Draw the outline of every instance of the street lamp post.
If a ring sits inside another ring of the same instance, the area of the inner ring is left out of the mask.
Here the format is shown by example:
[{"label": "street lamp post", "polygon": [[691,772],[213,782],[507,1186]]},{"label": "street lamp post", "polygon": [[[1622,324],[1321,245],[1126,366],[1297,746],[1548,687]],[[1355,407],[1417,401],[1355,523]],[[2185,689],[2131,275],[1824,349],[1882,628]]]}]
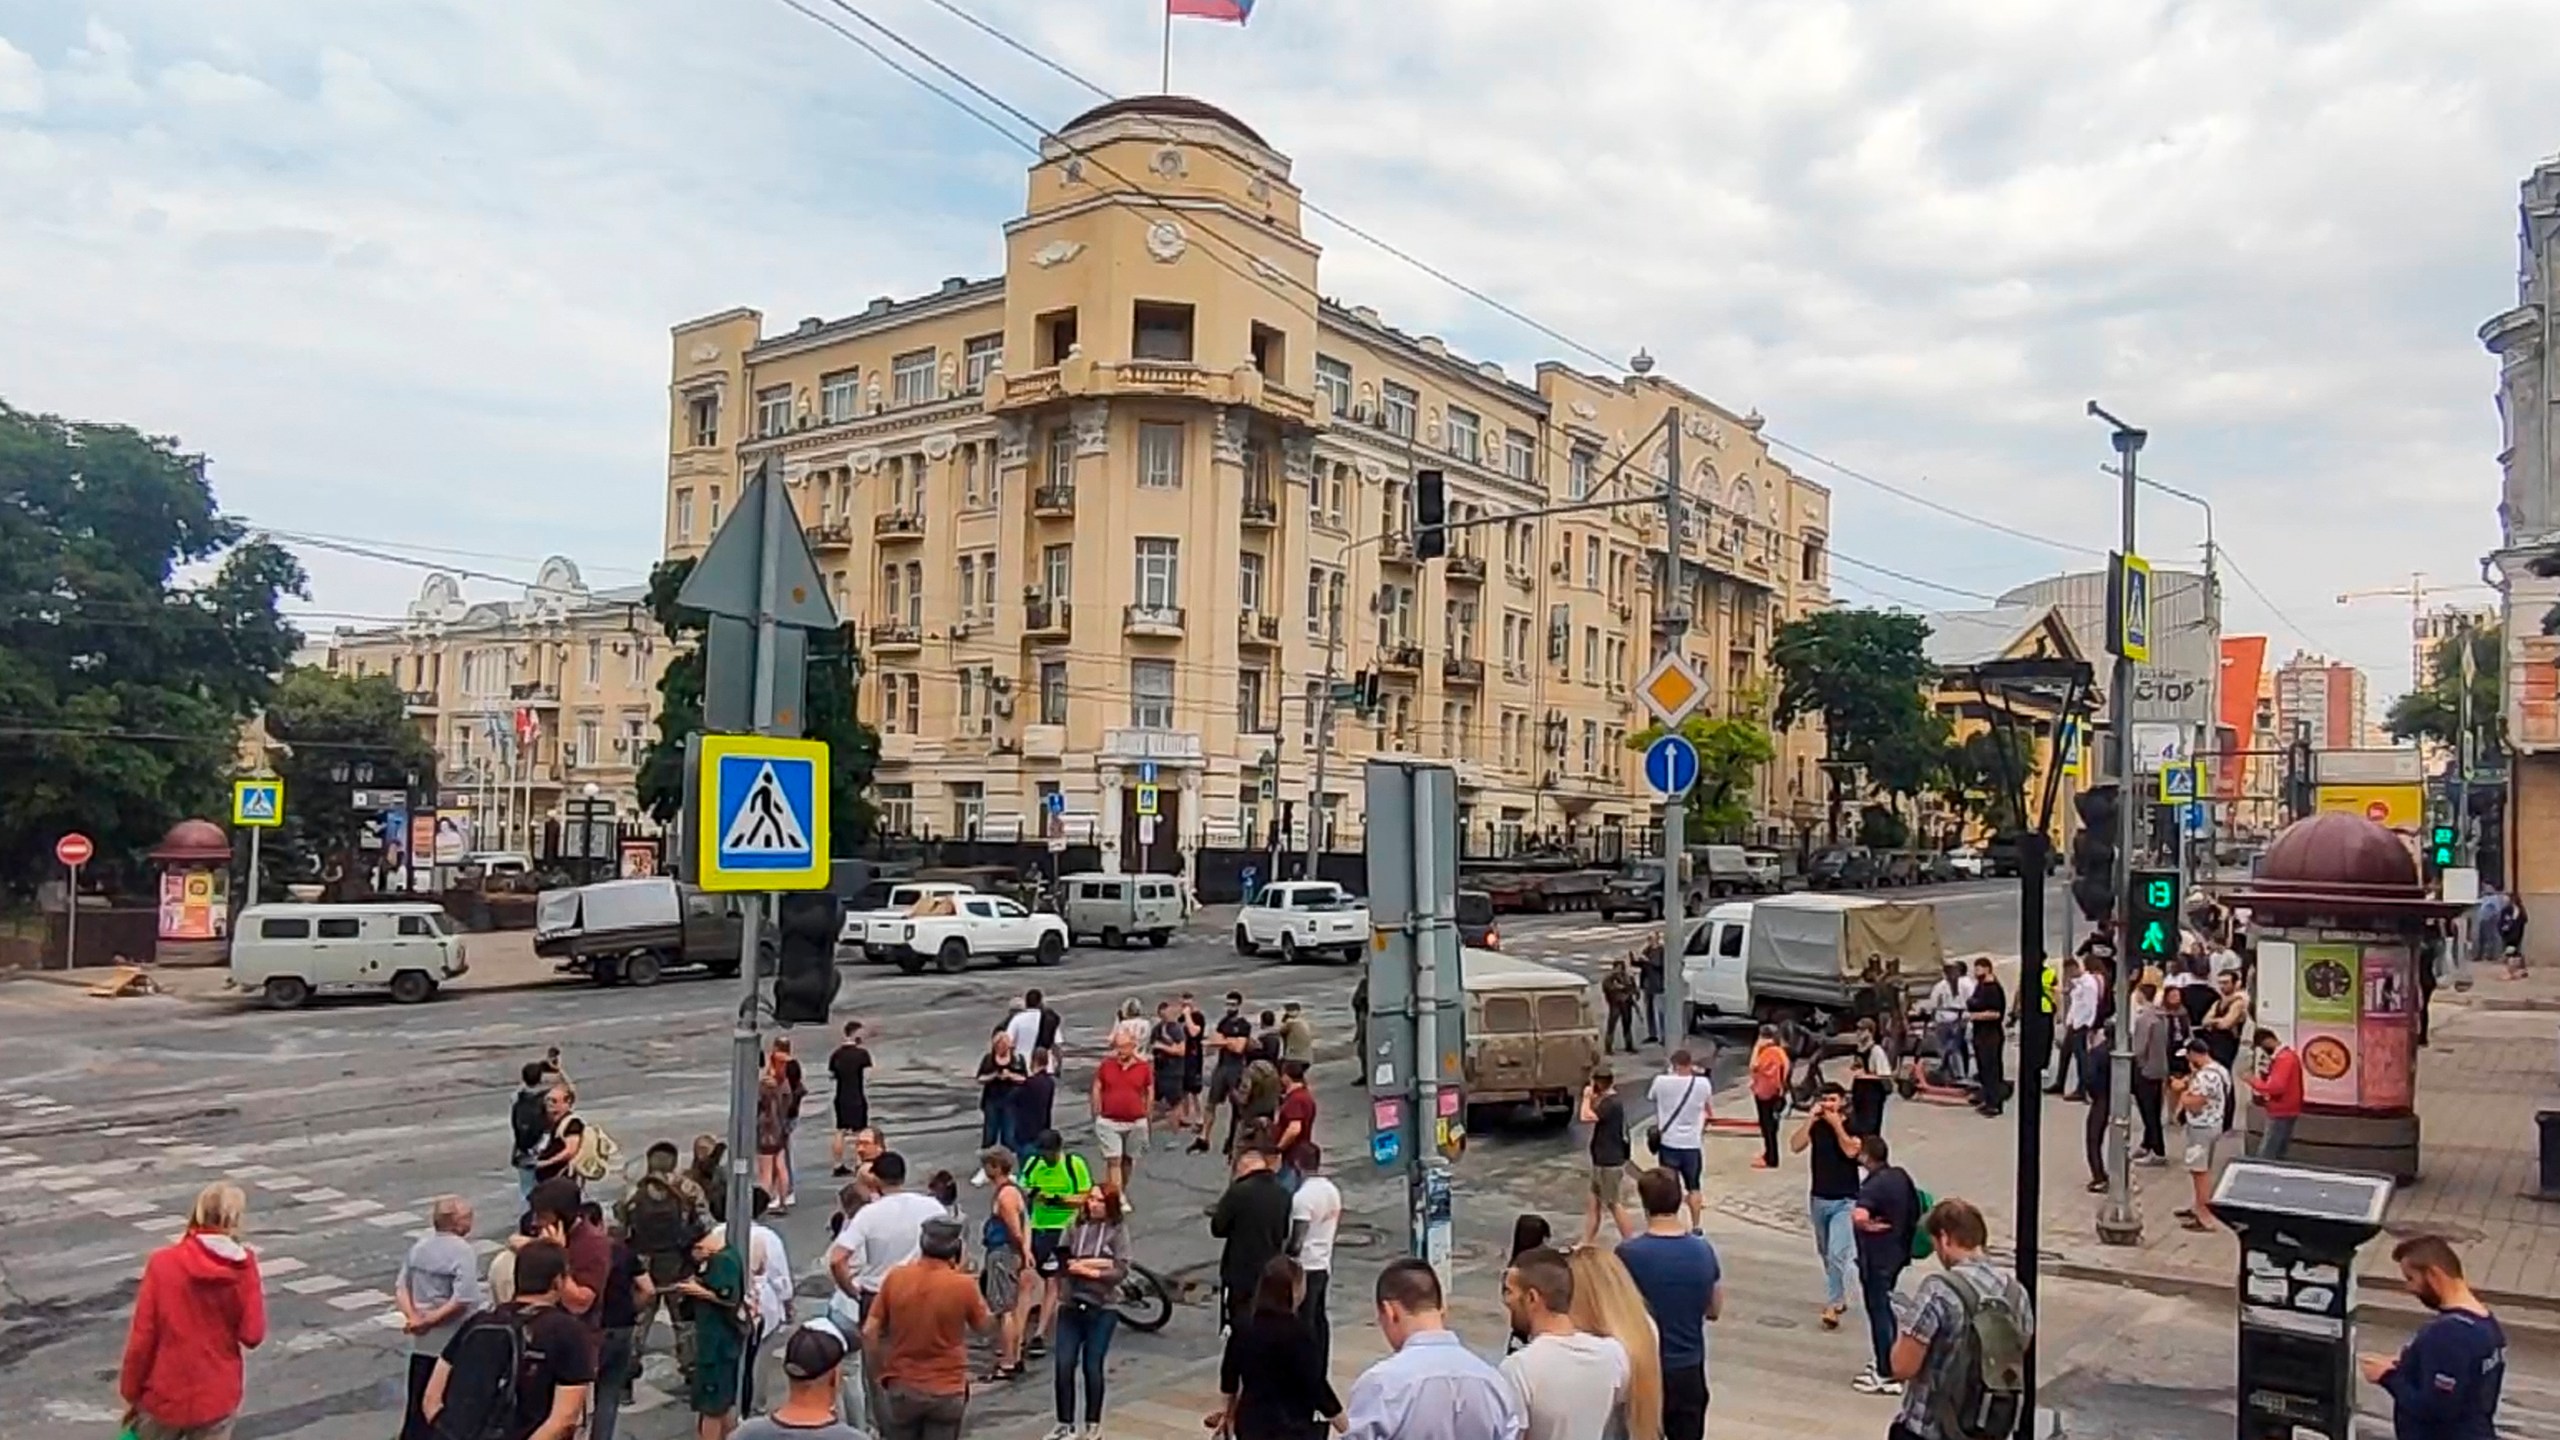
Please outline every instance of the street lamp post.
[{"label": "street lamp post", "polygon": [[595,828],[596,810],[599,788],[595,782],[589,781],[582,786],[582,803],[579,816],[579,847],[583,860],[582,871],[583,883],[594,883],[599,857],[599,846]]}]

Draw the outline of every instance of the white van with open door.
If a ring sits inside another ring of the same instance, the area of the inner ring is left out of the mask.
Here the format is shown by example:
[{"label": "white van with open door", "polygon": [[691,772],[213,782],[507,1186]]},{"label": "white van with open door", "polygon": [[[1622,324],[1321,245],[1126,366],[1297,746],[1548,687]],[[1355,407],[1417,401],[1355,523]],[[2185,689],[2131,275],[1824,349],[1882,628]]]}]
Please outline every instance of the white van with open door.
[{"label": "white van with open door", "polygon": [[230,988],[257,995],[274,1008],[295,1008],[317,993],[380,989],[402,1004],[430,1000],[445,981],[465,973],[467,965],[458,928],[439,906],[416,902],[340,904],[290,903],[252,905],[237,918],[231,944]]},{"label": "white van with open door", "polygon": [[1684,1034],[1710,1020],[1749,1021],[1754,1015],[1747,970],[1748,946],[1752,905],[1748,902],[1731,902],[1714,905],[1691,929],[1682,962],[1690,1012]]}]

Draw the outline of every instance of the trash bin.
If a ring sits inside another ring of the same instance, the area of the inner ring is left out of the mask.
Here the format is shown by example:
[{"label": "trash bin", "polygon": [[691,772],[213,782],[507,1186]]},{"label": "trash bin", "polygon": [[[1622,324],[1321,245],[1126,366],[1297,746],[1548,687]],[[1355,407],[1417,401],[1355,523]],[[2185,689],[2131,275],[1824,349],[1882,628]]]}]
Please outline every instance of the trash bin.
[{"label": "trash bin", "polygon": [[2234,1229],[2240,1241],[2238,1364],[2239,1440],[2352,1440],[2357,1378],[2355,1371],[2356,1250],[2378,1232],[2395,1183],[2389,1177],[2246,1161],[2226,1166],[2210,1203],[2215,1214]]}]

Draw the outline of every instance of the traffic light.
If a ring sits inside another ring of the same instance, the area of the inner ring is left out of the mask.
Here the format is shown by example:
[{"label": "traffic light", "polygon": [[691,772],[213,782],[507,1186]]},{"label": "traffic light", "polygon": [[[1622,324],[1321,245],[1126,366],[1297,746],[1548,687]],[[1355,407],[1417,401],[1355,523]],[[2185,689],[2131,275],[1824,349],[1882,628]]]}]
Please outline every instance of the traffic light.
[{"label": "traffic light", "polygon": [[2119,787],[2109,782],[2079,793],[2073,801],[2080,823],[2071,847],[2071,896],[2085,919],[2093,923],[2106,921],[2113,912],[2119,833]]},{"label": "traffic light", "polygon": [[1437,469],[1421,469],[1415,473],[1416,555],[1424,560],[1445,556],[1448,552],[1445,484],[1443,472]]},{"label": "traffic light", "polygon": [[2431,879],[2457,864],[2457,826],[2450,823],[2437,823],[2431,827],[2425,856],[2427,873]]},{"label": "traffic light", "polygon": [[2181,936],[2182,878],[2177,870],[2136,869],[2129,876],[2132,892],[2127,924],[2132,941],[2136,969],[2152,965],[2165,965],[2179,956]]},{"label": "traffic light", "polygon": [[833,953],[841,924],[841,901],[830,892],[788,892],[778,899],[776,923],[777,937],[772,1015],[779,1026],[825,1023],[840,983]]}]

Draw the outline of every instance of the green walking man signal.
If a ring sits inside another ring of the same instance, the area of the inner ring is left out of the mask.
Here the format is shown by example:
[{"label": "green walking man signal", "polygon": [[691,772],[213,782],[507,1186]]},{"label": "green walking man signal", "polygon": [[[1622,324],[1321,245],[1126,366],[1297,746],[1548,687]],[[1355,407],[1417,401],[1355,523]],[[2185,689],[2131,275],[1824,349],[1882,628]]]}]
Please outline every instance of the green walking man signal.
[{"label": "green walking man signal", "polygon": [[2133,869],[2128,876],[2132,899],[2128,909],[2128,926],[2138,964],[2165,963],[2175,958],[2180,949],[2182,898],[2182,876],[2175,870]]},{"label": "green walking man signal", "polygon": [[2432,865],[2439,870],[2453,867],[2456,863],[2457,829],[2453,824],[2438,824],[2431,827],[2429,846],[2429,858]]}]

